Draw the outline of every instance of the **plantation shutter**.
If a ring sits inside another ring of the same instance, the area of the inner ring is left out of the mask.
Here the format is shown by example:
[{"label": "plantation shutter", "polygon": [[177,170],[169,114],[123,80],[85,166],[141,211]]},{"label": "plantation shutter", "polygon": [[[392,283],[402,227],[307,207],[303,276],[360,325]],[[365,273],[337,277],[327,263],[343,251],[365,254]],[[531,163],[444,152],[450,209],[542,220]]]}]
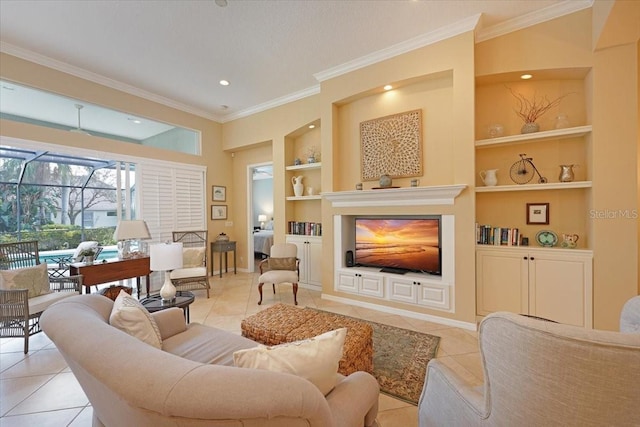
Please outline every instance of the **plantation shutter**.
[{"label": "plantation shutter", "polygon": [[204,187],[205,183],[205,169],[193,166],[183,166],[171,163],[151,163],[143,162],[138,165],[139,174],[138,178],[140,207],[140,218],[146,221],[154,242],[172,241],[172,231],[187,230],[206,230],[205,203]]}]

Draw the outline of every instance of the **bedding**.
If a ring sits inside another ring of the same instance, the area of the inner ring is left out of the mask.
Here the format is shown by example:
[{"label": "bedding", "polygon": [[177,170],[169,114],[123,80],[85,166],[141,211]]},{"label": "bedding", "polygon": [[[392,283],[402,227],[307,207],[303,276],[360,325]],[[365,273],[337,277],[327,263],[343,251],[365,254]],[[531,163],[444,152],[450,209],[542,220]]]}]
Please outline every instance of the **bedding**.
[{"label": "bedding", "polygon": [[263,254],[268,256],[270,253],[270,249],[273,244],[273,230],[260,230],[253,233],[254,239],[254,252]]}]

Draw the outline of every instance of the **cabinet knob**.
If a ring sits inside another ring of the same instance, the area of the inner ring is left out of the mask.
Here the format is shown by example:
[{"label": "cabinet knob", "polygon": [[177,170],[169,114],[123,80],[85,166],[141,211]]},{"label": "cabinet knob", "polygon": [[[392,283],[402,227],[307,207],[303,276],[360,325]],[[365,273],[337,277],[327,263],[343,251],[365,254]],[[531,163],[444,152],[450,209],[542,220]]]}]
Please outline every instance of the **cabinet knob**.
[{"label": "cabinet knob", "polygon": [[533,257],[531,257],[530,260],[532,260],[532,261],[536,259]]},{"label": "cabinet knob", "polygon": [[523,259],[526,260],[529,258],[526,256],[524,256]]}]

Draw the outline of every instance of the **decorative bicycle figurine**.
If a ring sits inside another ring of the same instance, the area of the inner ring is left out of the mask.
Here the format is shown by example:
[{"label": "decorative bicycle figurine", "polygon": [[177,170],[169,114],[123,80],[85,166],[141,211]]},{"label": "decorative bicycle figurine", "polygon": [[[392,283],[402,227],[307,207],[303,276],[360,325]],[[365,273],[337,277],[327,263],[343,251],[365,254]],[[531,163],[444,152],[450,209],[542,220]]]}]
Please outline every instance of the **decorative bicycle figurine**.
[{"label": "decorative bicycle figurine", "polygon": [[525,184],[531,181],[534,176],[534,171],[538,176],[538,183],[546,183],[548,182],[547,178],[543,177],[539,172],[536,167],[533,163],[533,158],[529,157],[526,157],[526,154],[520,154],[521,159],[517,161],[511,166],[510,171],[510,177],[515,183],[520,185]]}]

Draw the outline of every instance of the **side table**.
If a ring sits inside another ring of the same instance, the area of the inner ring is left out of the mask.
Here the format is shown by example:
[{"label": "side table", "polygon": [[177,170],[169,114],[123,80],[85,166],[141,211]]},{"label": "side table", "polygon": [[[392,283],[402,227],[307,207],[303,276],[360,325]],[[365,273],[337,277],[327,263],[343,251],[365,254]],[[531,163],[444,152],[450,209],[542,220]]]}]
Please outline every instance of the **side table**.
[{"label": "side table", "polygon": [[237,272],[236,267],[236,241],[216,241],[211,243],[211,276],[215,275],[214,274],[214,252],[220,252],[219,260],[220,267],[219,271],[220,279],[222,276],[222,256],[224,252],[224,260],[225,272],[228,272],[228,267],[227,252],[233,251],[234,270],[234,274],[238,273]]},{"label": "side table", "polygon": [[189,305],[194,302],[195,298],[194,294],[192,292],[184,291],[178,291],[176,294],[175,300],[171,302],[163,302],[160,295],[151,295],[139,301],[149,312],[154,312],[174,307],[182,308],[184,312],[185,318],[188,324],[190,321]]}]

